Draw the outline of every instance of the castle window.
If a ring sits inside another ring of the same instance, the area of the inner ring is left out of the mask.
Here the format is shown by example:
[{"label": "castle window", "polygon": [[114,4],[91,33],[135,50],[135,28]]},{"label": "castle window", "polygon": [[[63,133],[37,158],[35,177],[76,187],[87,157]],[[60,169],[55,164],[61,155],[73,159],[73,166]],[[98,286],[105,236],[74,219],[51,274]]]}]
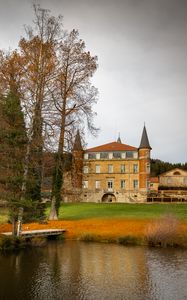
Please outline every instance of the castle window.
[{"label": "castle window", "polygon": [[84,155],[84,159],[88,159],[88,153],[85,153]]},{"label": "castle window", "polygon": [[95,188],[98,189],[100,188],[100,181],[96,180],[95,183]]},{"label": "castle window", "polygon": [[113,153],[113,158],[120,159],[121,157],[121,152],[116,152],[118,151],[114,152]]},{"label": "castle window", "polygon": [[88,153],[88,158],[91,159],[96,159],[96,153]]},{"label": "castle window", "polygon": [[112,190],[113,188],[113,180],[108,180],[107,185],[108,190]]},{"label": "castle window", "polygon": [[83,188],[86,189],[88,188],[88,181],[83,181]]},{"label": "castle window", "polygon": [[138,180],[133,180],[133,187],[134,189],[138,189]]},{"label": "castle window", "polygon": [[123,159],[127,158],[126,157],[126,153],[125,152],[121,153],[122,160]]},{"label": "castle window", "polygon": [[147,173],[150,173],[150,165],[151,164],[147,163],[146,168]]},{"label": "castle window", "polygon": [[95,167],[95,171],[96,173],[100,173],[100,165],[96,165]]},{"label": "castle window", "polygon": [[111,165],[108,165],[108,173],[113,173],[113,165],[109,164]]},{"label": "castle window", "polygon": [[138,164],[133,164],[133,173],[138,173]]},{"label": "castle window", "polygon": [[121,173],[125,173],[125,165],[123,163],[120,167],[120,169]]},{"label": "castle window", "polygon": [[121,189],[125,189],[125,180],[121,180],[120,185],[121,185]]},{"label": "castle window", "polygon": [[108,152],[101,152],[100,154],[100,158],[103,159],[108,159]]},{"label": "castle window", "polygon": [[126,157],[129,158],[133,158],[133,151],[126,151]]},{"label": "castle window", "polygon": [[150,151],[147,151],[146,153],[146,157],[149,158],[150,158]]},{"label": "castle window", "polygon": [[88,173],[88,166],[84,166],[83,169],[83,173],[86,174]]}]

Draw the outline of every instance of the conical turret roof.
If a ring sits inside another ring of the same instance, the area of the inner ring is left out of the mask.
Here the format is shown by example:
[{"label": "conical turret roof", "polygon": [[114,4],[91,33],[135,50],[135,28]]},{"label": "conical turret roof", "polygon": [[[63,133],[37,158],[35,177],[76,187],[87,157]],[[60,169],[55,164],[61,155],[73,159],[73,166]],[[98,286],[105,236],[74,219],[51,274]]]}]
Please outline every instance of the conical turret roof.
[{"label": "conical turret roof", "polygon": [[117,141],[117,143],[123,143],[121,142],[120,133],[119,135]]},{"label": "conical turret roof", "polygon": [[73,151],[76,151],[83,150],[81,140],[80,133],[78,129],[77,131],[74,144],[73,149]]},{"label": "conical turret roof", "polygon": [[149,141],[145,125],[144,126],[143,130],[140,144],[139,149],[150,149],[150,150],[152,149],[149,143]]}]

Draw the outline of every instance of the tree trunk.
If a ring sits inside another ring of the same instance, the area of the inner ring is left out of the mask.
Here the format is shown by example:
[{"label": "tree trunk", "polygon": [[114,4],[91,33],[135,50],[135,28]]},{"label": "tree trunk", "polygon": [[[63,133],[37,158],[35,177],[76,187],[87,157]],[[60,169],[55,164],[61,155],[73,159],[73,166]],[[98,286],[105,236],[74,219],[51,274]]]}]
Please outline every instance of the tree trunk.
[{"label": "tree trunk", "polygon": [[58,218],[56,208],[56,202],[55,197],[53,197],[51,203],[51,210],[50,211],[49,220],[58,220]]},{"label": "tree trunk", "polygon": [[53,210],[53,205],[55,206],[56,212],[58,216],[58,212],[60,205],[61,200],[62,202],[61,191],[63,184],[63,163],[64,165],[63,156],[64,144],[65,124],[65,114],[66,102],[64,99],[62,114],[61,129],[59,141],[58,151],[55,164],[55,169],[53,178],[52,189],[52,194],[51,213]]},{"label": "tree trunk", "polygon": [[15,236],[16,236],[16,219],[14,215],[12,217],[12,235]]}]

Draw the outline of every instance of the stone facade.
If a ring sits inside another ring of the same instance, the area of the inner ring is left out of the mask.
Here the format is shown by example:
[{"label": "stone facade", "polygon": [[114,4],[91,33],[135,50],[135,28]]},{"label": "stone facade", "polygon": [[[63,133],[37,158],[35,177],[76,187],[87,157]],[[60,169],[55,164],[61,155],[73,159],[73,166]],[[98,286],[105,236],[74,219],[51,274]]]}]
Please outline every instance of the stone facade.
[{"label": "stone facade", "polygon": [[187,172],[181,169],[177,168],[176,168],[161,174],[160,173],[159,177],[155,177],[150,179],[151,184],[150,189],[150,194],[148,197],[148,201],[151,202],[187,202]]},{"label": "stone facade", "polygon": [[171,188],[179,187],[183,188],[187,188],[187,172],[181,169],[177,168],[174,169],[164,173],[159,176],[159,186],[167,187],[168,188],[173,187]]},{"label": "stone facade", "polygon": [[76,140],[73,152],[73,159],[72,172],[66,175],[64,179],[64,188],[63,192],[65,202],[73,202],[77,201],[82,202],[120,202],[125,203],[146,202],[149,190],[150,172],[150,147],[145,127],[144,127],[140,144],[140,147],[138,148],[124,144],[122,144],[120,139],[117,141],[89,149],[83,151],[80,142],[80,135]]}]

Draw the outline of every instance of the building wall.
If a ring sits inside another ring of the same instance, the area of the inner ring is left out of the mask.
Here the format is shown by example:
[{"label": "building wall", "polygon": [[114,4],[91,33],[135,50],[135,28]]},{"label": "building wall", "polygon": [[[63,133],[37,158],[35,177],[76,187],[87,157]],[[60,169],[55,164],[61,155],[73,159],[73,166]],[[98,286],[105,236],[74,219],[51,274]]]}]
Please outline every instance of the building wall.
[{"label": "building wall", "polygon": [[[159,178],[158,186],[157,190],[155,185],[155,190],[153,185],[150,189],[150,193],[151,192],[148,198],[149,203],[150,201],[179,202],[187,202],[187,172],[181,169],[177,168],[172,170],[171,170],[160,175]],[[155,184],[156,178],[151,178],[151,181],[152,185],[157,184],[156,182]]]},{"label": "building wall", "polygon": [[65,202],[77,202],[75,201],[84,202],[122,202],[126,203],[145,202],[147,201],[147,195],[149,187],[150,173],[150,149],[137,149],[137,148],[122,144],[118,145],[126,149],[120,150],[114,150],[112,145],[116,146],[116,143],[110,143],[111,150],[102,150],[99,152],[93,152],[92,149],[88,151],[73,151],[72,169],[71,173],[64,175],[64,184],[63,193]]},{"label": "building wall", "polygon": [[[89,182],[88,188],[93,189],[95,189],[95,180],[100,181],[100,188],[104,190],[108,189],[107,188],[107,182],[109,179],[113,180],[114,184],[114,189],[120,190],[121,186],[121,180],[125,180],[125,185],[126,189],[133,189],[133,180],[139,180],[139,172],[137,173],[136,174],[133,170],[133,165],[137,165],[137,166],[139,170],[139,161],[137,160],[128,161],[120,160],[122,161],[108,160],[104,161],[100,160],[101,161],[84,161],[84,166],[88,166],[89,173],[87,174],[83,173],[83,180],[88,180]],[[108,167],[109,165],[113,166],[113,172],[109,173],[108,171]],[[121,165],[125,165],[125,171],[123,174],[121,171]],[[96,166],[100,166],[100,173],[96,173]]]},{"label": "building wall", "polygon": [[159,178],[159,186],[174,187],[187,187],[187,172],[183,170],[177,169],[178,170],[174,169],[176,170],[172,170],[160,175]]},{"label": "building wall", "polygon": [[[143,191],[140,192],[139,186],[140,182],[140,174],[139,170],[140,166],[140,161],[137,155],[137,159],[122,159],[114,160],[116,159],[96,160],[90,160],[88,159],[83,161],[83,183],[85,183],[86,181],[86,185],[83,184],[82,201],[93,202],[142,202],[146,201],[147,191],[146,186],[143,186]],[[108,185],[109,180],[113,182],[113,186],[111,189]],[[109,165],[112,165],[113,172],[109,173]],[[125,167],[125,172],[120,171],[123,164]],[[100,173],[96,173],[97,165],[100,169]],[[121,181],[125,181],[125,185],[121,186]],[[108,194],[109,199],[107,200],[106,196],[104,196]],[[138,184],[135,187],[135,180]],[[148,175],[146,174],[146,180]],[[87,173],[85,173],[85,168]]]}]

